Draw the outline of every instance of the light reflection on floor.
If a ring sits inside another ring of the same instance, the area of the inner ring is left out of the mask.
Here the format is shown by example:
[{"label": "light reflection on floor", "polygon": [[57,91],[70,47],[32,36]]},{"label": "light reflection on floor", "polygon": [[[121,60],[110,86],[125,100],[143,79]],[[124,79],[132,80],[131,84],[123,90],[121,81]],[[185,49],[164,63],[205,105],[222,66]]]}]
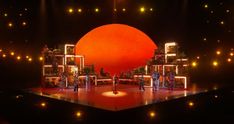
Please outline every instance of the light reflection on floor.
[{"label": "light reflection on floor", "polygon": [[73,89],[48,88],[31,88],[29,91],[38,95],[44,96],[52,98],[80,104],[94,107],[113,111],[117,111],[125,109],[137,107],[146,105],[159,102],[165,101],[182,97],[184,97],[202,92],[204,92],[202,90],[198,90],[198,88],[189,90],[177,89],[170,91],[167,89],[160,89],[160,90],[156,92],[152,92],[152,88],[149,87],[145,88],[145,91],[140,91],[136,85],[118,85],[118,93],[114,94],[112,90],[112,85],[104,85],[102,86],[92,87],[89,89],[83,88],[79,88],[79,92],[74,92]]},{"label": "light reflection on floor", "polygon": [[116,91],[116,93],[112,91],[105,91],[107,92],[103,92],[102,95],[108,97],[122,97],[126,95],[128,93],[121,91]]}]

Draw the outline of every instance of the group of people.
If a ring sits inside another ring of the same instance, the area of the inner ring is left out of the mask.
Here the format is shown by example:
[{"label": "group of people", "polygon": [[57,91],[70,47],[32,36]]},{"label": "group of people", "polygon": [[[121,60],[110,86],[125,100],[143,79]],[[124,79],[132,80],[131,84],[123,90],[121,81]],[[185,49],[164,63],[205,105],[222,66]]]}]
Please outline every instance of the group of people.
[{"label": "group of people", "polygon": [[[79,78],[78,73],[75,73],[74,76],[74,92],[78,92],[79,84]],[[89,90],[91,85],[90,82],[90,76],[87,74],[85,77],[85,83],[86,91],[88,88]]]},{"label": "group of people", "polygon": [[[151,76],[151,77],[153,81],[153,86],[152,88],[153,92],[157,91],[159,90],[160,78],[160,73],[156,71],[154,71]],[[168,84],[168,88],[169,90],[173,90],[175,83],[175,74],[172,70],[171,72],[169,72],[167,76]],[[144,75],[143,72],[139,78],[139,90],[144,91],[145,91],[144,84],[144,80],[145,82],[144,77]]]},{"label": "group of people", "polygon": [[[160,78],[160,73],[156,71],[153,71],[152,75],[151,76],[153,83],[152,91],[154,92],[159,90]],[[175,74],[172,70],[171,72],[169,72],[167,76],[168,84],[168,88],[169,90],[173,90],[175,83]],[[78,92],[79,84],[79,80],[78,76],[79,77],[78,73],[75,73],[74,76],[74,92]],[[144,79],[144,74],[142,73],[139,78],[139,90],[144,91],[145,91],[144,84],[145,80]],[[113,93],[117,93],[117,91],[116,87],[119,81],[119,80],[118,76],[114,75],[113,78]],[[90,84],[90,79],[89,75],[86,75],[85,80],[87,90],[88,88],[89,90]],[[66,76],[63,72],[61,75],[61,82],[66,82]]]}]

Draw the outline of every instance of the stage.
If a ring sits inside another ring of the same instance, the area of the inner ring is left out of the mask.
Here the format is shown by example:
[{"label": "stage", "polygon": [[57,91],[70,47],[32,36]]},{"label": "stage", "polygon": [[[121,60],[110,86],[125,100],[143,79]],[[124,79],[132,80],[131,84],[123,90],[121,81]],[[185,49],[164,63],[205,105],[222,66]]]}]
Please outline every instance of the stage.
[{"label": "stage", "polygon": [[62,100],[87,106],[113,111],[117,111],[132,108],[143,106],[151,104],[179,98],[188,96],[203,92],[203,90],[199,89],[186,89],[188,90],[180,89],[175,89],[171,91],[166,88],[161,88],[159,91],[153,92],[151,87],[145,87],[145,91],[140,91],[138,86],[137,85],[133,85],[119,84],[118,86],[117,84],[117,89],[118,93],[114,94],[112,90],[113,89],[112,85],[107,85],[93,86],[89,88],[84,87],[80,88],[79,88],[78,92],[74,92],[74,90],[72,89],[50,88],[32,88],[26,91],[39,95],[55,99]]}]

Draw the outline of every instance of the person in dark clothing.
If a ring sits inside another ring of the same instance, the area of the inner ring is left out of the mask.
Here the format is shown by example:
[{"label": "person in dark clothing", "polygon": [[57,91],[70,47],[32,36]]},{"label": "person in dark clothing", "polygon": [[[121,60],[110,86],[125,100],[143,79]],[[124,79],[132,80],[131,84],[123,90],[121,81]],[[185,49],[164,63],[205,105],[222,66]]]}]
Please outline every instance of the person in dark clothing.
[{"label": "person in dark clothing", "polygon": [[173,90],[175,82],[175,74],[172,70],[171,73],[170,71],[168,77],[169,83],[169,87],[168,85],[169,90]]},{"label": "person in dark clothing", "polygon": [[79,78],[78,80],[78,76],[77,72],[74,76],[74,92],[78,92],[78,86]]},{"label": "person in dark clothing", "polygon": [[115,94],[119,93],[117,91],[117,85],[119,81],[119,80],[118,76],[114,75],[113,80],[113,93]]},{"label": "person in dark clothing", "polygon": [[144,84],[144,74],[142,73],[139,79],[139,90],[144,91],[145,91]]}]

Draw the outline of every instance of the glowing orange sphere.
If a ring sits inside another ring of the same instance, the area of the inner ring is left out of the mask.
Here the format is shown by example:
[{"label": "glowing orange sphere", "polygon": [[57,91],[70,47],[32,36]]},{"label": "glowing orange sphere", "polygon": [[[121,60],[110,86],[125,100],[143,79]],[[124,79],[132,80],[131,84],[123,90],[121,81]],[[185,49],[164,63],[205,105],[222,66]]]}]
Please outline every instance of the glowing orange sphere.
[{"label": "glowing orange sphere", "polygon": [[85,65],[95,65],[95,71],[99,72],[102,67],[105,72],[109,72],[111,74],[117,74],[121,72],[124,72],[132,70],[134,68],[145,65],[147,61],[154,55],[154,51],[157,47],[153,41],[144,33],[136,28],[121,24],[110,24],[101,26],[92,30],[85,35],[80,39],[76,45],[76,54],[83,55],[85,56]]}]

